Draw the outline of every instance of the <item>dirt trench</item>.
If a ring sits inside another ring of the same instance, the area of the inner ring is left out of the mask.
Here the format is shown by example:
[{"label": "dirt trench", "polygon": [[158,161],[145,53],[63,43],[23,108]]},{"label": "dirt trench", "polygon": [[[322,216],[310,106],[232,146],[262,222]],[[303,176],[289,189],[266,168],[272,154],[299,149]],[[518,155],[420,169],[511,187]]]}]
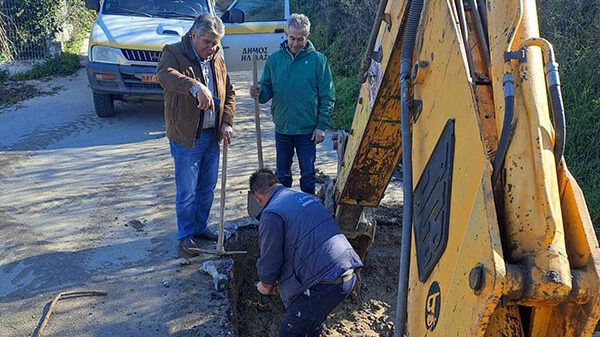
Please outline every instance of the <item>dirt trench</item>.
[{"label": "dirt trench", "polygon": [[[362,271],[363,281],[359,298],[352,300],[347,298],[328,316],[322,336],[333,337],[373,337],[377,336],[384,337],[393,336],[393,322],[395,315],[400,249],[400,220],[401,209],[380,207],[375,211],[378,222],[375,240],[364,259],[365,266]],[[255,265],[259,254],[257,225],[238,228],[237,234],[228,240],[226,246],[227,250],[246,250],[247,254],[234,256],[228,293],[233,313],[233,323],[236,337],[278,337],[278,328],[284,308],[279,296],[262,296],[256,289],[257,278]]]}]

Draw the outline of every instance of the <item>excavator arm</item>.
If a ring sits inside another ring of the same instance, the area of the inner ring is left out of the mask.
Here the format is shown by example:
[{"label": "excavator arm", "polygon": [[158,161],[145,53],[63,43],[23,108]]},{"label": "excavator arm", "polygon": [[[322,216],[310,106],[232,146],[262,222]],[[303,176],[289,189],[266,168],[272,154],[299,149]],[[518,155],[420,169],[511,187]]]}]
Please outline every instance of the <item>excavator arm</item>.
[{"label": "excavator arm", "polygon": [[359,78],[363,81],[351,131],[336,134],[334,141],[339,154],[338,176],[331,192],[336,220],[363,257],[375,234],[376,224],[368,218],[369,210],[379,204],[394,171],[402,159],[404,197],[402,251],[395,336],[591,336],[598,322],[600,310],[599,247],[581,189],[568,170],[564,157],[565,125],[557,63],[550,43],[539,37],[535,0],[382,0]]}]

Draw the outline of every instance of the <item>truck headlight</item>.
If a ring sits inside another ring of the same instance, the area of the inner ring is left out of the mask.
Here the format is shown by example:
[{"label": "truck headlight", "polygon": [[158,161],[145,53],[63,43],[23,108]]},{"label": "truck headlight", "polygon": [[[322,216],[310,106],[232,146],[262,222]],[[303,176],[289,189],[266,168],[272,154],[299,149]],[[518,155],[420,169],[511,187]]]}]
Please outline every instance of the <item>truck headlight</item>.
[{"label": "truck headlight", "polygon": [[93,46],[91,49],[91,61],[94,62],[106,63],[115,64],[124,64],[125,61],[120,50],[119,49],[103,46]]}]

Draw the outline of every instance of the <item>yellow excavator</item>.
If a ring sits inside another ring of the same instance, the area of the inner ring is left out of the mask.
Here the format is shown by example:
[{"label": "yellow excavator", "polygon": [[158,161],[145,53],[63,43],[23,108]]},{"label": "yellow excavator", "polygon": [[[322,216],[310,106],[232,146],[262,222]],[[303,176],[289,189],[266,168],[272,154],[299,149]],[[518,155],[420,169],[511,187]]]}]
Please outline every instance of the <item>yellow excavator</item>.
[{"label": "yellow excavator", "polygon": [[381,0],[359,77],[362,83],[351,132],[337,132],[333,138],[339,157],[337,180],[325,193],[340,227],[363,257],[374,237],[376,226],[369,215],[381,199],[394,171],[401,161],[404,197],[400,270],[395,336],[484,336],[488,337],[567,336],[592,336],[599,319],[600,307],[599,247],[582,191],[568,169],[563,155],[565,144],[565,121],[557,63],[552,45],[539,35],[535,0]]}]

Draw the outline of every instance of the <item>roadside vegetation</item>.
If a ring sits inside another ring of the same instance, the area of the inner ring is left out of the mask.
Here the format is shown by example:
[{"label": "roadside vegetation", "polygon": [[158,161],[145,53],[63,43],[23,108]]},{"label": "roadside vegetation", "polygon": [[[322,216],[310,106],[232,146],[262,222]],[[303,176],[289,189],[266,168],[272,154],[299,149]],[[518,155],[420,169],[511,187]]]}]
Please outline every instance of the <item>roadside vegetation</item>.
[{"label": "roadside vegetation", "polygon": [[[78,0],[67,0],[67,6],[68,14],[67,21],[73,28],[71,39],[64,44],[62,53],[49,58],[34,66],[31,70],[9,76],[8,71],[0,71],[0,109],[37,95],[54,94],[56,90],[42,92],[33,85],[23,82],[27,80],[42,79],[58,75],[71,75],[82,67],[78,55],[86,35],[90,31],[95,17],[95,13],[86,9],[85,2]],[[14,59],[15,53],[28,36],[44,36],[54,33],[51,27],[56,27],[57,17],[57,12],[61,10],[55,0],[25,0],[25,4],[18,4],[24,8],[20,13],[24,22],[19,27],[18,35],[23,39],[11,41],[8,37],[8,29],[16,29],[10,17],[0,11],[0,63]]]},{"label": "roadside vegetation", "polygon": [[81,66],[79,59],[79,52],[87,33],[91,30],[95,17],[95,13],[86,9],[84,1],[68,0],[68,6],[71,17],[69,23],[73,25],[73,34],[70,40],[66,42],[63,48],[63,52],[46,60],[42,63],[34,66],[31,70],[13,75],[11,79],[18,81],[37,79],[41,79],[57,75],[69,75],[75,73]]},{"label": "roadside vegetation", "polygon": [[[600,5],[597,1],[581,0],[537,0],[541,35],[551,41],[555,47],[560,68],[562,91],[566,109],[567,131],[566,159],[572,173],[581,185],[590,209],[593,223],[600,228],[600,48],[598,48],[600,36]],[[324,0],[317,2],[309,0],[291,0],[292,12],[306,13],[312,21],[311,38],[316,48],[327,56],[332,67],[337,97],[335,109],[330,126],[335,129],[350,129],[360,86],[355,79],[368,42],[370,31],[376,12],[378,0]]]},{"label": "roadside vegetation", "polygon": [[583,189],[591,214],[593,223],[600,229],[600,50],[599,46],[600,32],[600,5],[599,1],[579,0],[537,0],[541,35],[553,43],[560,67],[561,84],[566,113],[567,133],[565,156],[570,170]]}]

